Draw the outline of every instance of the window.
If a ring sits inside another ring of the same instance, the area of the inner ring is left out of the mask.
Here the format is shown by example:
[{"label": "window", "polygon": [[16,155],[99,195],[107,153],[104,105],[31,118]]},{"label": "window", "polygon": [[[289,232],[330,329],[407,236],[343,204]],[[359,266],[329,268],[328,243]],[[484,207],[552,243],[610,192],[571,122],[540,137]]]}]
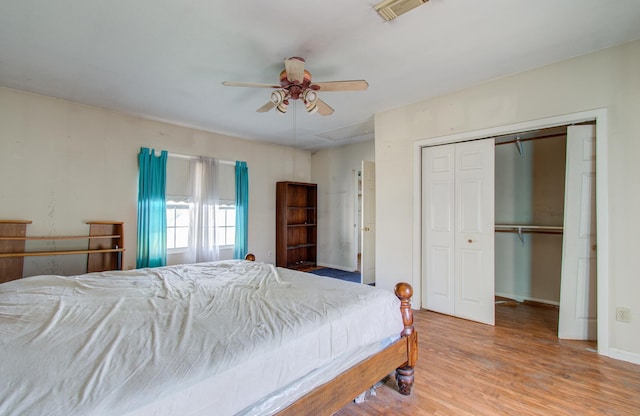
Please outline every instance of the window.
[{"label": "window", "polygon": [[[197,194],[194,188],[198,181],[192,177],[200,172],[195,164],[197,158],[175,157],[170,156],[167,161],[167,185],[166,189],[167,211],[167,250],[175,252],[197,251],[195,247],[190,247],[195,243],[197,232],[190,228],[194,226],[192,219],[196,212]],[[227,162],[219,162],[217,169],[217,196],[215,206],[204,207],[209,215],[211,228],[215,220],[215,232],[208,233],[209,239],[204,243],[210,247],[216,246],[220,248],[233,248],[235,243],[235,217],[236,213],[235,204],[235,163]]]},{"label": "window", "polygon": [[[190,205],[186,202],[167,201],[167,250],[189,248],[190,209]],[[216,245],[221,247],[226,246],[233,246],[235,242],[235,214],[236,216],[235,204],[228,202],[217,205],[215,210],[216,220]]]},{"label": "window", "polygon": [[184,202],[167,201],[166,209],[167,215],[167,249],[173,249],[188,248],[189,244],[190,207],[188,203]]},{"label": "window", "polygon": [[236,213],[235,204],[231,203],[225,203],[216,205],[216,245],[221,246],[233,246],[235,242],[235,223]]}]

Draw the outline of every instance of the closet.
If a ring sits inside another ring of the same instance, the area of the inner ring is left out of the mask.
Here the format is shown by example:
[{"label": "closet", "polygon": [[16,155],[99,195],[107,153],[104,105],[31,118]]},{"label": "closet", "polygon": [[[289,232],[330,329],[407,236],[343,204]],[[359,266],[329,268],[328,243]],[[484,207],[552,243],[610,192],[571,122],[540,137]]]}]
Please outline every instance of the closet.
[{"label": "closet", "polygon": [[595,339],[597,334],[596,321],[596,291],[595,154],[595,129],[593,125],[565,126],[528,132],[496,139],[496,234],[495,239],[496,295],[527,303],[559,306],[558,337],[569,339]]},{"label": "closet", "polygon": [[[536,303],[559,305],[559,337],[574,339],[596,339],[595,154],[595,126],[591,123],[579,126],[563,126],[496,137],[489,139],[462,142],[422,148],[422,247],[423,298],[426,309],[487,323],[493,324],[495,296]],[[471,160],[487,162],[482,169],[496,173],[490,182],[485,178],[485,187],[480,186],[481,180],[469,174],[480,165]],[[474,156],[472,146],[491,142],[489,152],[495,157]],[[491,210],[491,224],[479,220]],[[469,232],[471,223],[478,227],[476,236]],[[491,289],[491,305],[487,307],[488,289]],[[484,239],[484,246],[479,249],[479,239]]]},{"label": "closet", "polygon": [[536,131],[496,139],[495,226],[495,243],[496,295],[503,298],[538,304],[555,306],[559,305],[562,262],[566,157],[566,127]]}]

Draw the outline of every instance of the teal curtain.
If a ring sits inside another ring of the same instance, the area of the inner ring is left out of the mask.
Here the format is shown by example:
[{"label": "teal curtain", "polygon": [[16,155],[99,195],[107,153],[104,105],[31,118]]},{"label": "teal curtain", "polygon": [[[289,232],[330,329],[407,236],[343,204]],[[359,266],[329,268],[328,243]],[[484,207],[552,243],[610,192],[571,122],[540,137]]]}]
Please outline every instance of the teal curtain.
[{"label": "teal curtain", "polygon": [[236,161],[235,169],[236,187],[236,231],[234,253],[234,259],[243,259],[248,251],[248,200],[249,196],[248,185],[248,168],[246,162],[242,161]]},{"label": "teal curtain", "polygon": [[166,265],[166,198],[165,194],[166,182],[166,167],[168,152],[163,150],[160,156],[155,156],[155,150],[142,147],[138,156],[139,164],[138,209],[137,245],[136,268],[157,267]]}]

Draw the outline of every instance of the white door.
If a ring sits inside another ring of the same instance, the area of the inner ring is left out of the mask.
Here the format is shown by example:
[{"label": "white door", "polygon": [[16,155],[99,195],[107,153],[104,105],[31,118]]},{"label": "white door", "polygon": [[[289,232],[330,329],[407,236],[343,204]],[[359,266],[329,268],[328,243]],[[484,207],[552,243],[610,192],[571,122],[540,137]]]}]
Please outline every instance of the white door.
[{"label": "white door", "polygon": [[596,239],[595,185],[595,126],[572,126],[567,128],[567,154],[565,189],[563,251],[560,300],[558,338],[565,339],[595,340],[597,336]]},{"label": "white door", "polygon": [[494,158],[495,146],[493,138],[476,141],[424,148],[422,158],[423,180],[423,297],[426,301],[426,308],[476,321],[494,325]]},{"label": "white door", "polygon": [[[361,243],[362,199],[362,173],[360,169],[353,171],[354,195],[353,206],[354,204],[353,219],[353,264],[354,270],[361,272]],[[360,283],[362,283],[362,275],[360,278]]]},{"label": "white door", "polygon": [[426,299],[424,308],[450,315],[455,315],[454,278],[454,249],[455,229],[454,225],[455,177],[455,145],[425,147],[422,151],[422,195],[423,217],[422,225],[423,247],[423,266],[424,279],[422,299]]},{"label": "white door", "polygon": [[495,300],[494,245],[495,214],[494,210],[495,168],[495,143],[493,138],[456,144],[455,213],[455,306],[456,316],[494,325]]},{"label": "white door", "polygon": [[366,161],[362,161],[362,227],[361,244],[362,242],[361,265],[362,283],[367,284],[371,284],[375,283],[375,190],[375,166],[374,162]]}]

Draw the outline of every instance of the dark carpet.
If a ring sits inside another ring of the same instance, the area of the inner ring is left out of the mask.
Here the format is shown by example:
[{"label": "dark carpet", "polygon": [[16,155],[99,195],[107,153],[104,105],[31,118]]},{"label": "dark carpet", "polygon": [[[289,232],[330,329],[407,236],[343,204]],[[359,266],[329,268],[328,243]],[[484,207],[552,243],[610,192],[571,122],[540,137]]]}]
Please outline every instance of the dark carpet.
[{"label": "dark carpet", "polygon": [[351,282],[360,283],[361,279],[360,272],[350,272],[336,269],[328,268],[320,268],[318,269],[309,271],[309,273],[315,274],[321,276],[335,278]]}]

